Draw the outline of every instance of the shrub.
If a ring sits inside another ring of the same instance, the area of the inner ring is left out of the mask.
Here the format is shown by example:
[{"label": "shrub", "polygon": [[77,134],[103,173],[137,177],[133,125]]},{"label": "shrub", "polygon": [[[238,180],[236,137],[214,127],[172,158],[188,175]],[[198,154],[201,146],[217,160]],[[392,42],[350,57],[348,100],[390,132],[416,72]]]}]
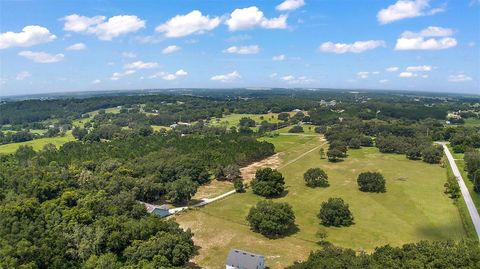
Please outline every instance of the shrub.
[{"label": "shrub", "polygon": [[267,201],[262,201],[258,202],[255,206],[251,208],[248,215],[246,219],[249,223],[252,230],[260,233],[265,236],[270,237],[276,237],[287,234],[294,226],[295,218],[294,213],[290,205],[286,203],[275,203],[269,200]]},{"label": "shrub", "polygon": [[281,173],[276,170],[269,168],[263,168],[265,169],[260,169],[256,171],[255,177],[251,183],[252,189],[254,193],[266,197],[273,197],[281,195],[284,191],[284,187],[285,183],[284,179]]},{"label": "shrub", "polygon": [[349,148],[354,149],[359,149],[361,147],[361,143],[360,139],[357,138],[353,138],[349,141],[348,146]]},{"label": "shrub", "polygon": [[304,179],[306,183],[307,186],[312,187],[328,187],[329,185],[328,181],[328,177],[325,171],[320,168],[309,168],[304,174]]},{"label": "shrub", "polygon": [[233,180],[234,187],[236,191],[236,192],[240,193],[245,191],[245,188],[243,183],[241,179],[239,178],[237,178]]},{"label": "shrub", "polygon": [[406,152],[406,157],[411,160],[420,160],[422,156],[421,153],[421,149],[417,147],[410,147]]},{"label": "shrub", "polygon": [[357,181],[360,190],[364,192],[385,192],[386,190],[385,184],[385,180],[382,174],[377,172],[364,172],[359,175]]},{"label": "shrub", "polygon": [[329,198],[327,202],[323,202],[318,216],[322,224],[326,226],[334,226],[338,227],[343,226],[349,226],[353,224],[354,219],[350,210],[349,209],[349,205],[345,203],[342,198]]}]

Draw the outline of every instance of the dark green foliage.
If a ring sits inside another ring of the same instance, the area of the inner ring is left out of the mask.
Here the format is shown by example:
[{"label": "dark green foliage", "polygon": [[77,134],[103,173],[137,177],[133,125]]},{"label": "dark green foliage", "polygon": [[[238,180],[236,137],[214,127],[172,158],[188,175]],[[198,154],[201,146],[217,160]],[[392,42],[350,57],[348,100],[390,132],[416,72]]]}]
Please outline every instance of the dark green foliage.
[{"label": "dark green foliage", "polygon": [[245,187],[241,179],[239,178],[237,178],[233,180],[234,188],[237,191],[235,192],[241,193],[245,191]]},{"label": "dark green foliage", "polygon": [[246,117],[244,117],[240,119],[239,124],[242,127],[255,127],[256,124],[254,120],[250,118]]},{"label": "dark green foliage", "polygon": [[231,181],[236,179],[240,177],[241,175],[240,171],[240,167],[238,165],[232,164],[234,165],[228,165],[224,167],[222,166],[218,167],[215,172],[215,177],[219,180],[229,180]]},{"label": "dark green foliage", "polygon": [[290,114],[285,112],[281,112],[283,113],[279,113],[277,117],[278,117],[278,120],[284,121],[288,121],[290,117]]},{"label": "dark green foliage", "polygon": [[359,149],[361,146],[361,140],[358,138],[355,137],[351,139],[348,144],[348,147],[352,149]]},{"label": "dark green foliage", "polygon": [[251,208],[247,217],[246,218],[250,225],[251,229],[262,234],[263,235],[269,237],[276,237],[287,234],[289,232],[294,228],[295,222],[295,218],[294,213],[290,205],[286,203],[275,203],[269,200],[257,202],[257,205]]},{"label": "dark green foliage", "polygon": [[199,185],[209,181],[209,171],[218,166],[227,167],[234,175],[237,167],[273,154],[273,146],[239,134],[181,136],[174,134],[153,135],[145,136],[133,134],[107,142],[70,142],[57,150],[54,146],[48,145],[38,152],[27,146],[20,147],[15,154],[0,156],[0,260],[0,268],[115,268],[126,266],[133,268],[160,268],[183,267],[193,254],[194,249],[190,231],[184,231],[173,221],[167,221],[148,215],[143,205],[138,200],[149,202],[168,199],[176,203],[184,203],[190,199]]},{"label": "dark green foliage", "polygon": [[373,145],[373,141],[371,137],[367,136],[362,136],[360,139],[360,143],[362,147],[372,147]]},{"label": "dark green foliage", "polygon": [[411,160],[420,160],[422,157],[422,152],[420,148],[416,147],[410,147],[406,152],[406,157]]},{"label": "dark green foliage", "polygon": [[449,197],[450,198],[455,200],[459,198],[461,194],[459,185],[458,185],[456,177],[452,176],[448,176],[447,178],[447,182],[444,185],[444,189],[445,187],[444,193],[448,195]]},{"label": "dark green foliage", "polygon": [[329,185],[328,181],[328,177],[325,171],[320,168],[309,168],[304,174],[304,179],[306,183],[307,186],[312,187],[328,187]]},{"label": "dark green foliage", "polygon": [[318,251],[311,253],[307,261],[297,263],[287,268],[292,269],[342,269],[346,268],[359,269],[393,268],[397,269],[404,268],[478,268],[480,264],[480,246],[477,242],[471,241],[463,241],[459,242],[447,241],[423,241],[416,243],[403,245],[402,247],[393,247],[388,245],[376,248],[373,253],[369,254],[361,252],[357,254],[354,250],[341,248],[333,246],[328,246]]},{"label": "dark green foliage", "polygon": [[327,150],[327,156],[329,161],[334,162],[338,161],[346,157],[347,148],[345,144],[343,142],[336,140],[329,144],[328,152]]},{"label": "dark green foliage", "polygon": [[360,191],[367,192],[384,192],[386,191],[385,180],[382,174],[378,172],[364,172],[358,175],[357,181]]},{"label": "dark green foliage", "polygon": [[266,197],[275,197],[281,195],[284,191],[284,187],[285,183],[284,179],[282,175],[279,171],[268,168],[264,168],[256,170],[255,178],[251,181],[251,186],[254,193]]},{"label": "dark green foliage", "polygon": [[172,182],[167,185],[167,189],[169,190],[166,197],[176,204],[182,204],[190,200],[192,196],[197,192],[198,183],[194,182],[188,177],[183,177],[179,179]]},{"label": "dark green foliage", "polygon": [[287,131],[290,133],[303,133],[304,131],[303,127],[299,125],[296,125],[294,126],[290,129]]},{"label": "dark green foliage", "polygon": [[474,186],[473,188],[475,192],[480,193],[480,169],[477,169],[473,174],[472,179],[472,183],[473,181]]},{"label": "dark green foliage", "polygon": [[87,130],[84,128],[75,127],[72,131],[72,134],[76,139],[81,140],[88,134],[88,130]]},{"label": "dark green foliage", "polygon": [[354,219],[349,209],[349,205],[345,203],[342,198],[329,198],[328,201],[321,204],[321,208],[318,217],[323,225],[328,226],[334,226],[338,227],[343,226],[349,226],[353,224]]},{"label": "dark green foliage", "polygon": [[480,152],[476,151],[468,151],[470,152],[466,152],[464,156],[465,165],[465,169],[470,177],[472,176],[474,172],[480,169]]},{"label": "dark green foliage", "polygon": [[316,126],[314,129],[315,133],[324,134],[325,134],[327,130],[326,126]]},{"label": "dark green foliage", "polygon": [[431,145],[423,149],[421,154],[422,156],[422,160],[425,162],[433,164],[436,163],[440,163],[440,161],[443,155],[443,150],[441,146],[437,145],[435,146]]}]

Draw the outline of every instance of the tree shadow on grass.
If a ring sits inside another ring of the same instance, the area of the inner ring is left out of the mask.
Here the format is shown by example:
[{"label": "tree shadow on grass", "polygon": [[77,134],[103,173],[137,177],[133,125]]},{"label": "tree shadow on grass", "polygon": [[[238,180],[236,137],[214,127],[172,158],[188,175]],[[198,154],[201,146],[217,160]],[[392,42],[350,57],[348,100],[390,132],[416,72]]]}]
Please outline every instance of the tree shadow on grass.
[{"label": "tree shadow on grass", "polygon": [[262,234],[264,236],[269,239],[279,239],[291,236],[299,232],[300,230],[297,224],[295,224],[291,226],[284,234],[270,235],[263,234],[257,231],[253,230],[252,231]]}]

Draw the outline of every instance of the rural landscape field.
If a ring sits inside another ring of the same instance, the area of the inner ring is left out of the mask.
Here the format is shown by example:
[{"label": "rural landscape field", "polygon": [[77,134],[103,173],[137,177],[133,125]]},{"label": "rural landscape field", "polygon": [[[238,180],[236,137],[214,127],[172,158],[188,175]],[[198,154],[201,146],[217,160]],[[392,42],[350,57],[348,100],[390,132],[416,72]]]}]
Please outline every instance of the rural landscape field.
[{"label": "rural landscape field", "polygon": [[480,1],[405,0],[365,1],[330,0],[154,1],[104,1],[1,0],[0,9],[0,269],[164,269],[168,268],[215,269],[329,269],[480,268],[480,53]]}]

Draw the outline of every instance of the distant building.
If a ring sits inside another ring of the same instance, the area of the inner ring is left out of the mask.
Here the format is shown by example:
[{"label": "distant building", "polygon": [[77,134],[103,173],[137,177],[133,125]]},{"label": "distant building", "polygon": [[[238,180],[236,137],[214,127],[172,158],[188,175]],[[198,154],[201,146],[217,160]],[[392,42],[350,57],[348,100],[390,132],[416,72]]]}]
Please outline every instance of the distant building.
[{"label": "distant building", "polygon": [[264,256],[252,253],[237,249],[232,249],[229,253],[226,260],[226,269],[265,269],[265,261]]}]

